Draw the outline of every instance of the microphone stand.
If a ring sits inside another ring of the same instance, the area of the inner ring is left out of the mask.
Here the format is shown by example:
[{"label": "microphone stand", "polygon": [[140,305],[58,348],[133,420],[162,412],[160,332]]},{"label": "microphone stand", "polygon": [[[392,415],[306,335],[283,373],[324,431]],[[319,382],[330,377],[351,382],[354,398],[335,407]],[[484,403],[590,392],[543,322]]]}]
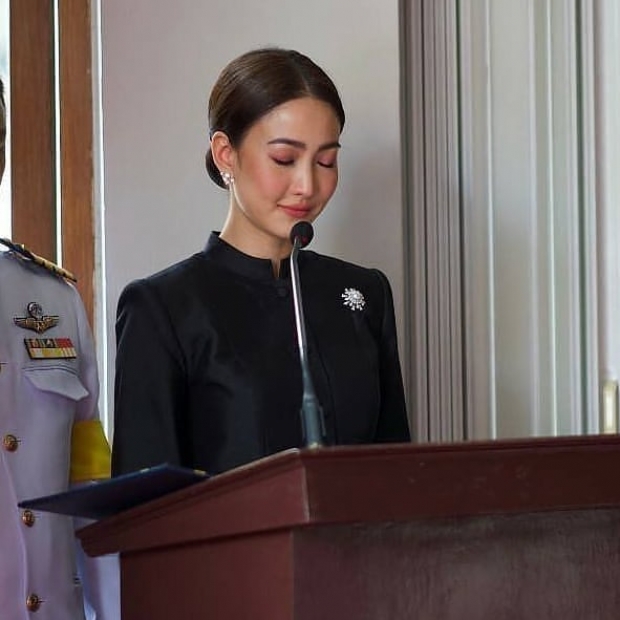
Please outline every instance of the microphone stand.
[{"label": "microphone stand", "polygon": [[324,445],[324,427],[323,412],[317,397],[312,380],[307,353],[305,322],[302,303],[297,258],[301,244],[300,235],[295,235],[293,242],[293,246],[290,258],[290,267],[293,290],[294,305],[301,364],[303,387],[301,414],[302,428],[307,448],[316,448]]}]

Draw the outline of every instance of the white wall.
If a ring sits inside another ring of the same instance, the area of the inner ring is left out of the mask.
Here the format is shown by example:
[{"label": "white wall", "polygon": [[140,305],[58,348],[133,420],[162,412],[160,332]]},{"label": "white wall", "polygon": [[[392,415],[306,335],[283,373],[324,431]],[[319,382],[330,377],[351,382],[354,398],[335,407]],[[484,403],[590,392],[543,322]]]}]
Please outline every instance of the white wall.
[{"label": "white wall", "polygon": [[393,285],[399,330],[403,324],[399,97],[398,0],[316,0],[310,3],[273,0],[228,2],[223,0],[101,0],[101,30],[104,222],[106,265],[106,300],[108,404],[112,393],[115,309],[119,293],[131,279],[149,274],[202,248],[210,230],[219,229],[225,216],[226,195],[209,180],[202,162],[208,144],[206,112],[207,96],[221,68],[232,58],[249,49],[265,44],[296,48],[312,57],[330,73],[340,90],[347,114],[340,164],[341,182],[330,206],[317,223],[313,249],[385,270]]}]

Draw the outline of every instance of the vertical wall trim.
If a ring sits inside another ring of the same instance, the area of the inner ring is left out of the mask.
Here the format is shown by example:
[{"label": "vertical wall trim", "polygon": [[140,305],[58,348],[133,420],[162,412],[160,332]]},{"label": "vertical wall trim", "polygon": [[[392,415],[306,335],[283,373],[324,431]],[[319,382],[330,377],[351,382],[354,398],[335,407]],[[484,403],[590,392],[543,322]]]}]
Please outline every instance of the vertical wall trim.
[{"label": "vertical wall trim", "polygon": [[[547,78],[542,80],[542,93],[539,93],[537,78],[537,54],[547,61],[541,63],[544,69],[548,69],[548,49],[551,42],[544,36],[542,44],[538,46],[536,8],[543,14],[543,31],[547,32],[548,18],[548,6],[536,0],[528,0],[527,7],[528,39],[528,60],[527,91],[529,95],[529,125],[528,132],[530,193],[527,201],[528,217],[532,224],[529,229],[529,243],[537,259],[532,274],[530,290],[531,305],[528,309],[530,315],[531,329],[529,336],[531,392],[528,396],[531,424],[535,435],[539,435],[542,421],[541,408],[543,398],[541,388],[546,378],[543,374],[543,364],[540,360],[547,343],[541,347],[545,323],[540,311],[542,299],[547,287],[541,286],[541,281],[545,282],[548,262],[540,250],[544,245],[545,235],[554,233],[552,227],[540,229],[539,216],[546,213],[547,195],[541,200],[540,193],[552,185],[548,171],[547,159],[538,158],[539,146],[541,142],[543,148],[552,144],[547,138],[549,131],[548,117],[545,113],[548,107],[551,94]],[[538,130],[541,124],[539,117],[542,116],[542,125],[548,132],[539,132],[546,136],[542,139]],[[541,97],[542,105],[538,105],[537,97]],[[545,71],[545,78],[551,73]],[[546,302],[542,307],[546,309]]]},{"label": "vertical wall trim", "polygon": [[[583,274],[582,344],[584,351],[584,387],[581,422],[584,433],[599,433],[602,428],[602,388],[605,377],[599,344],[602,338],[599,303],[601,292],[598,281],[604,274],[599,247],[599,215],[605,207],[605,202],[599,203],[597,183],[601,170],[597,164],[599,152],[599,136],[597,132],[598,115],[597,104],[601,94],[597,79],[604,79],[598,71],[600,61],[596,46],[600,4],[578,0],[577,13],[579,43],[578,48],[579,103],[578,120],[580,126],[580,146],[578,150],[581,158],[579,167],[583,172],[583,178],[581,199]],[[617,50],[610,50],[609,60],[618,67]],[[617,0],[611,0],[617,15],[618,11]],[[614,110],[613,114],[617,114],[617,99],[612,104]],[[617,195],[616,204],[606,206],[617,210]],[[619,78],[614,71],[616,87]]]},{"label": "vertical wall trim", "polygon": [[426,325],[427,321],[426,300],[427,296],[425,220],[424,208],[414,208],[414,204],[424,206],[424,150],[425,130],[423,117],[424,101],[423,76],[423,61],[424,31],[422,27],[422,3],[400,0],[401,30],[401,125],[403,129],[402,154],[403,168],[402,172],[404,205],[403,216],[405,283],[405,338],[406,366],[408,373],[406,380],[411,426],[416,440],[423,441],[429,437],[427,359],[428,346]]},{"label": "vertical wall trim", "polygon": [[78,276],[78,288],[83,298],[92,326],[93,322],[94,256],[93,177],[92,57],[90,0],[63,0],[59,5],[59,68],[61,172],[63,263]]},{"label": "vertical wall trim", "polygon": [[[591,236],[596,233],[600,241],[597,245],[598,254],[598,313],[599,327],[598,331],[599,359],[589,361],[593,365],[598,365],[600,369],[600,380],[603,385],[609,381],[617,383],[620,378],[620,323],[617,318],[620,305],[620,212],[619,204],[620,188],[620,176],[617,171],[620,158],[620,117],[617,104],[620,99],[620,3],[616,0],[601,0],[594,3],[594,64],[593,75],[595,95],[595,149],[597,166],[595,179],[598,217],[595,231],[590,231]],[[598,424],[598,420],[589,419],[590,428]],[[596,382],[596,390],[602,387],[600,383]],[[585,48],[586,38],[582,36]]]},{"label": "vertical wall trim", "polygon": [[54,32],[53,3],[36,0],[12,0],[10,4],[11,151],[12,171],[11,175],[12,191],[12,236],[14,240],[27,245],[31,250],[52,260],[56,260],[56,221],[55,180],[56,176],[54,102]]},{"label": "vertical wall trim", "polygon": [[451,384],[449,410],[451,414],[450,437],[462,439],[466,437],[465,413],[463,320],[464,316],[463,302],[462,217],[460,159],[461,154],[459,117],[460,109],[458,58],[458,43],[459,39],[457,7],[448,2],[445,6],[446,68],[445,74],[446,108],[446,139],[445,150],[447,177],[447,207],[448,218],[445,233],[447,239],[449,274],[449,296],[447,318],[449,326],[448,370],[447,377]]},{"label": "vertical wall trim", "polygon": [[416,440],[449,441],[465,438],[464,419],[462,281],[458,102],[457,22],[456,5],[448,0],[424,0],[416,3],[401,2],[403,72],[404,182],[405,264],[409,282],[406,301],[406,311],[409,321],[406,350],[409,356],[408,396]]},{"label": "vertical wall trim", "polygon": [[496,374],[495,317],[493,301],[495,297],[494,249],[493,208],[493,137],[491,61],[490,8],[488,0],[462,0],[459,4],[460,46],[459,50],[461,103],[461,187],[462,197],[464,276],[463,276],[465,357],[467,361],[465,372],[465,382],[467,437],[491,438],[496,436]]}]

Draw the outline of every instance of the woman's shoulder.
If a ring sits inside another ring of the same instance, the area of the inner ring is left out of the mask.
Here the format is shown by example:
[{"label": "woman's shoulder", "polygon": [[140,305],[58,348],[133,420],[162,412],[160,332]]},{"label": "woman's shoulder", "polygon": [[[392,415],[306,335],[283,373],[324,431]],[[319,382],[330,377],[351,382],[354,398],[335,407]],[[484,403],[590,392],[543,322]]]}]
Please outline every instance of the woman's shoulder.
[{"label": "woman's shoulder", "polygon": [[132,280],[125,285],[119,296],[119,306],[140,306],[144,305],[175,306],[191,303],[196,291],[209,286],[209,282],[218,280],[217,275],[211,274],[213,267],[205,258],[203,254],[199,252],[152,274]]},{"label": "woman's shoulder", "polygon": [[126,288],[138,288],[164,289],[176,288],[177,286],[186,287],[187,283],[197,278],[204,279],[205,273],[212,270],[212,266],[209,261],[205,260],[204,253],[199,252],[148,275],[133,280],[127,284]]},{"label": "woman's shoulder", "polygon": [[311,251],[305,251],[304,270],[300,275],[301,280],[306,283],[311,297],[328,307],[335,302],[339,307],[343,305],[353,310],[364,310],[364,314],[370,321],[374,317],[381,322],[384,315],[393,305],[391,286],[385,274],[380,269],[362,265],[331,256],[324,255]]},{"label": "woman's shoulder", "polygon": [[366,266],[348,261],[337,257],[321,254],[310,250],[304,250],[304,256],[309,270],[319,273],[323,276],[336,279],[349,278],[382,284],[387,283],[387,278],[383,271],[379,268]]}]

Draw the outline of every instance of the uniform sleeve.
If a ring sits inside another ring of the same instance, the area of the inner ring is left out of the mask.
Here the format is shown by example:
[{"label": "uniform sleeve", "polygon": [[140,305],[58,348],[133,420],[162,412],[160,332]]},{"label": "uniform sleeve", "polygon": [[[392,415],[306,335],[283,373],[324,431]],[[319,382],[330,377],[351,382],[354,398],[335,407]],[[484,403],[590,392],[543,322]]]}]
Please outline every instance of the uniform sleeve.
[{"label": "uniform sleeve", "polygon": [[383,313],[381,329],[380,360],[381,408],[375,438],[376,443],[393,442],[407,442],[411,439],[407,416],[401,367],[399,358],[393,298],[389,282],[384,274],[378,270],[374,270],[378,276],[381,284],[383,297]]},{"label": "uniform sleeve", "polygon": [[116,475],[164,463],[182,466],[180,453],[181,417],[186,408],[187,392],[183,356],[176,337],[174,326],[162,302],[147,281],[138,281],[129,285],[122,293],[117,307],[116,336],[117,342],[114,408],[114,436],[112,452],[112,474]]},{"label": "uniform sleeve", "polygon": [[80,379],[87,392],[87,396],[78,401],[72,432],[71,447],[70,481],[73,483],[110,477],[110,448],[101,424],[98,405],[99,393],[98,368],[94,343],[90,327],[83,304],[78,292],[71,286],[74,296],[74,306],[77,324],[79,372]]},{"label": "uniform sleeve", "polygon": [[[74,305],[78,329],[78,358],[80,362],[80,378],[88,393],[86,397],[78,402],[71,440],[71,464],[70,477],[72,484],[109,477],[110,473],[110,449],[101,424],[98,405],[99,392],[98,371],[95,347],[90,327],[83,304],[78,292],[72,287],[75,298]],[[83,586],[85,610],[89,619],[104,620],[120,620],[120,573],[119,560],[117,554],[101,557],[89,557],[83,551],[80,541],[76,537],[75,542],[77,565]],[[87,524],[86,520],[74,519],[75,527],[79,528]]]},{"label": "uniform sleeve", "polygon": [[80,421],[89,420],[99,420],[99,411],[98,406],[99,392],[98,369],[95,348],[91,330],[83,303],[76,289],[70,284],[74,297],[74,308],[76,316],[78,334],[79,362],[80,360],[79,372],[81,381],[89,394],[77,403],[76,420]]}]

